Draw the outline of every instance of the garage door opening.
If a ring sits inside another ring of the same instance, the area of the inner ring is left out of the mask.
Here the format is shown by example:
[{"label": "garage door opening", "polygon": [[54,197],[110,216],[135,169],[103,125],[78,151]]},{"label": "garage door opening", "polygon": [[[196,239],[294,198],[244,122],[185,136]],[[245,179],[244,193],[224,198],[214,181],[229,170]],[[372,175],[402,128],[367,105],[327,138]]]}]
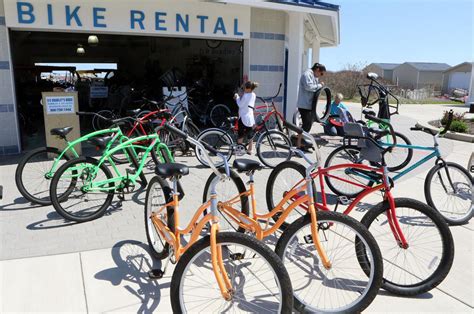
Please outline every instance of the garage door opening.
[{"label": "garage door opening", "polygon": [[[41,93],[55,90],[78,91],[79,107],[81,111],[98,111],[106,108],[125,114],[126,110],[136,108],[139,100],[144,97],[154,100],[161,100],[167,87],[187,87],[189,98],[194,100],[191,105],[198,107],[201,114],[193,116],[194,121],[204,127],[209,125],[209,120],[206,116],[213,104],[225,104],[233,112],[237,111],[232,98],[235,89],[242,83],[243,41],[221,41],[200,39],[96,34],[99,43],[88,44],[89,34],[71,33],[11,31],[10,35],[14,72],[18,113],[23,151],[46,145],[41,98]],[[90,131],[90,125],[81,122],[81,130],[83,134]],[[208,94],[209,98],[193,97],[193,93]]]}]

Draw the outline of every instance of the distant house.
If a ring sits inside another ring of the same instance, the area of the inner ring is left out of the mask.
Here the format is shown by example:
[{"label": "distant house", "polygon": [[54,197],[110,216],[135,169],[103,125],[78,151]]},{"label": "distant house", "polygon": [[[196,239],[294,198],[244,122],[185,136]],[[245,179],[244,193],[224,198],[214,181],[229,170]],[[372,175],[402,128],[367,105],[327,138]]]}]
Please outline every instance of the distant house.
[{"label": "distant house", "polygon": [[373,72],[378,74],[378,75],[386,80],[393,81],[393,69],[400,65],[399,63],[371,63],[371,64],[367,66],[364,70],[368,72]]},{"label": "distant house", "polygon": [[443,73],[450,68],[450,64],[442,63],[410,62],[406,62],[394,68],[393,73],[393,79],[394,83],[403,88],[414,89],[418,89],[428,87],[433,87],[434,89],[439,91],[443,85]]},{"label": "distant house", "polygon": [[469,62],[465,62],[452,67],[444,72],[443,87],[442,89],[443,93],[450,93],[457,88],[462,89],[469,90],[473,66],[473,63]]}]

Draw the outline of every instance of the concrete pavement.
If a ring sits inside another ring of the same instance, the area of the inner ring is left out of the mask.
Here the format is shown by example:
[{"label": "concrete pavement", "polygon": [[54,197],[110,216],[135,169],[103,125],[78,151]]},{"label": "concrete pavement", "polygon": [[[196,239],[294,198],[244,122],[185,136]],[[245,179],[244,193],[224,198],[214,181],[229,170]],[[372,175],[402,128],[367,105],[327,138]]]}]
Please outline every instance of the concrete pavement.
[{"label": "concrete pavement", "polygon": [[[4,185],[4,198],[0,204],[0,283],[0,312],[170,312],[169,285],[173,268],[169,268],[166,276],[157,282],[148,280],[146,274],[149,268],[158,266],[160,262],[153,260],[147,252],[143,221],[143,211],[144,191],[139,191],[100,219],[85,224],[70,224],[59,218],[52,207],[35,207],[23,201],[14,184],[15,159],[4,160],[0,169],[0,184]],[[472,220],[468,225],[451,228],[456,246],[454,265],[448,277],[437,289],[416,298],[399,298],[382,291],[367,312],[473,312],[474,302],[473,270],[474,224]],[[194,157],[183,157],[176,160],[192,167],[191,174],[182,180],[187,194],[183,204],[183,223],[188,221],[193,211],[202,199],[203,183],[211,171],[199,167]],[[432,140],[427,134],[410,132],[409,128],[418,120],[427,117],[424,110],[413,105],[406,105],[401,108],[401,116],[396,116],[393,120],[400,132],[406,134],[414,144],[430,145]],[[426,172],[434,163],[430,163],[396,183],[395,196],[411,197],[423,200],[423,183]],[[442,146],[448,159],[466,166],[474,145],[455,141],[441,140]],[[262,170],[256,177],[259,208],[265,212],[264,189],[269,170]],[[322,150],[324,158],[338,143],[338,139],[329,139],[329,143]],[[367,202],[375,204],[380,199],[374,198]],[[316,125],[312,132],[320,132],[320,127]],[[357,111],[357,105],[351,105],[351,111]],[[423,153],[416,153],[414,159],[421,157]],[[440,116],[444,107],[438,109]],[[430,112],[429,116],[434,116],[436,112]],[[152,171],[148,171],[148,177],[152,176]],[[411,117],[406,117],[404,109]]]}]

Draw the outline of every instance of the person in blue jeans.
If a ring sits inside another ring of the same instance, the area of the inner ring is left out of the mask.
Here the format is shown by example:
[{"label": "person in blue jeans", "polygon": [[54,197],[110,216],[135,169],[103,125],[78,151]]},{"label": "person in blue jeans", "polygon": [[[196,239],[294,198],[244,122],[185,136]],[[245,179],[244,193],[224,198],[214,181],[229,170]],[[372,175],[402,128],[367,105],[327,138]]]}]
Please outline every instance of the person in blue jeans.
[{"label": "person in blue jeans", "polygon": [[342,93],[337,93],[333,102],[331,105],[330,118],[323,124],[324,132],[327,135],[334,136],[338,135],[343,137],[343,125],[348,122],[353,122],[354,120],[352,116],[345,105],[342,103],[343,97]]}]

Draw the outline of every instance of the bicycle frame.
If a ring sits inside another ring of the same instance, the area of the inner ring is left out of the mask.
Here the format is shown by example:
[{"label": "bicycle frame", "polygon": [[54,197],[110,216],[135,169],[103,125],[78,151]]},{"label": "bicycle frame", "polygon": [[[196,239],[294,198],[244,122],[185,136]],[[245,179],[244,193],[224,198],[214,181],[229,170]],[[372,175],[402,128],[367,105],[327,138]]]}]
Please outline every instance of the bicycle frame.
[{"label": "bicycle frame", "polygon": [[[217,215],[217,203],[216,182],[211,185],[211,199],[200,206],[187,226],[183,229],[179,229],[179,199],[177,179],[173,179],[173,196],[171,201],[163,206],[157,211],[152,213],[151,218],[153,224],[162,237],[174,250],[174,259],[179,262],[180,257],[196,242],[205,226],[209,223],[211,224],[210,234],[211,254],[212,265],[214,274],[223,298],[227,300],[231,300],[232,285],[224,266],[222,259],[222,248],[217,245],[217,234],[219,231],[219,219]],[[170,230],[165,222],[161,218],[166,218],[166,214],[162,212],[169,207],[174,208],[174,222],[176,227],[174,232]],[[191,234],[189,242],[184,247],[181,242],[181,236]],[[207,208],[211,208],[210,212],[203,217],[202,216],[204,212]]]},{"label": "bicycle frame", "polygon": [[106,129],[92,132],[73,141],[69,141],[66,139],[67,146],[66,147],[55,160],[50,170],[45,175],[52,178],[54,174],[58,167],[59,163],[63,157],[67,152],[71,152],[74,157],[78,159],[79,155],[74,147],[78,144],[85,141],[89,140],[90,138],[105,134],[116,133],[113,139],[106,147],[106,151],[110,148],[113,143],[122,138],[126,138],[122,133],[120,128],[109,128],[111,129]]}]

